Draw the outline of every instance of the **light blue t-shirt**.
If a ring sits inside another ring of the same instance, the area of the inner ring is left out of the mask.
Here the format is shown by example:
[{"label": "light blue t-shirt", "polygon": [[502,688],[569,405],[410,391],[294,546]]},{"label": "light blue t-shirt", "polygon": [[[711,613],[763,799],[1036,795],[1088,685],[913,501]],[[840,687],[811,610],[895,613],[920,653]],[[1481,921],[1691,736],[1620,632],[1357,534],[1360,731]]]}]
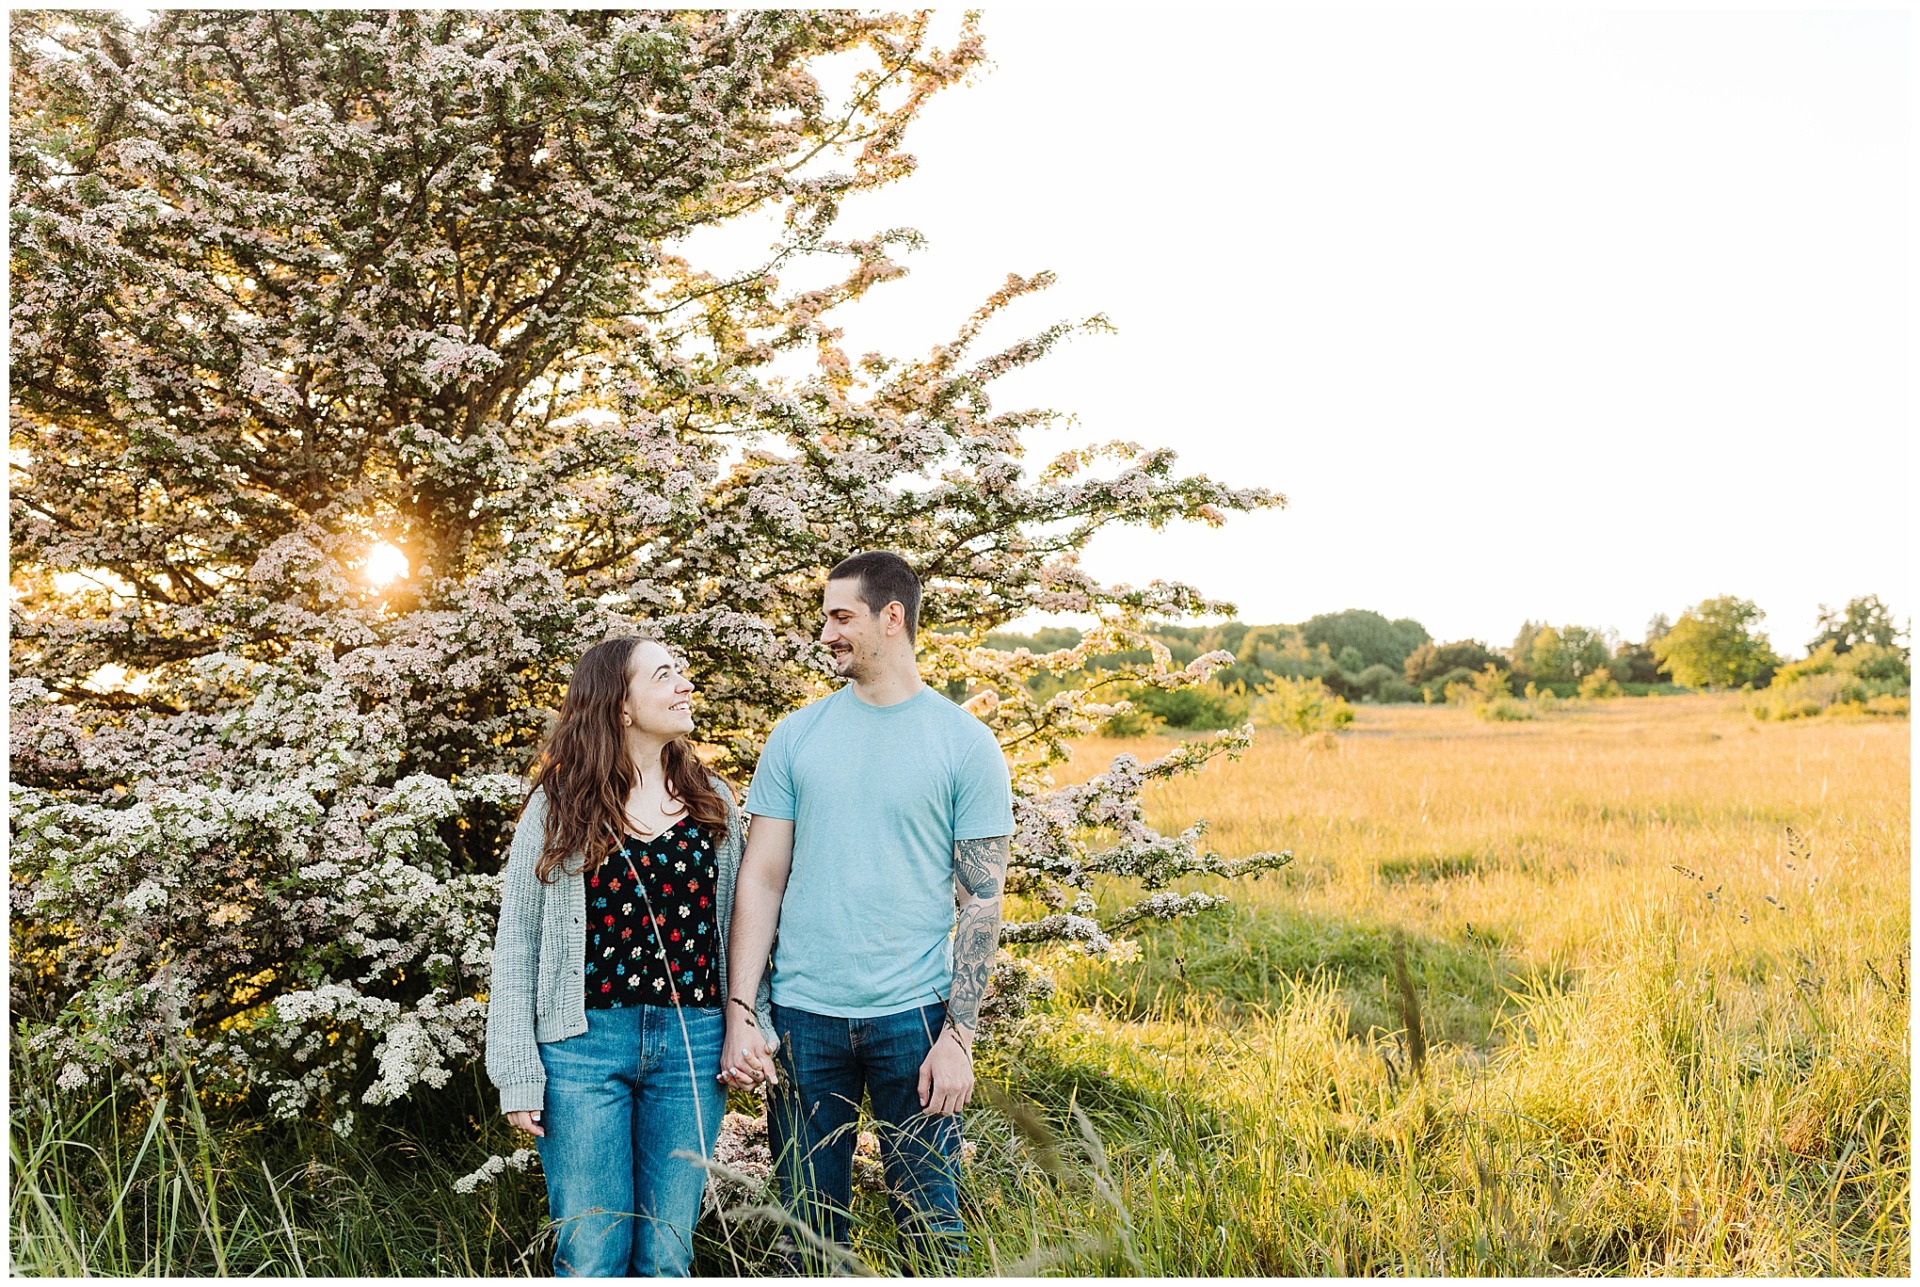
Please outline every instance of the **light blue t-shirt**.
[{"label": "light blue t-shirt", "polygon": [[931,688],[889,707],[865,704],[849,685],[779,720],[769,737],[747,792],[748,813],[794,821],[793,852],[773,960],[772,997],[780,1005],[836,1017],[868,1019],[946,998],[951,986],[951,933],[955,918],[953,849],[956,841],[1012,834],[1011,780],[1004,757],[987,725]]}]

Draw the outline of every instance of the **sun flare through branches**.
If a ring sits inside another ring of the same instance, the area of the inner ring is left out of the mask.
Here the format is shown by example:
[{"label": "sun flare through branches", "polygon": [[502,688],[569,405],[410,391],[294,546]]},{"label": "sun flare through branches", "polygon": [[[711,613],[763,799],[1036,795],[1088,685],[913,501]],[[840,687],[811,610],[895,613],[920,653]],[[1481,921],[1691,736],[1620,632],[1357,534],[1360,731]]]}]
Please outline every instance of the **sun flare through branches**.
[{"label": "sun flare through branches", "polygon": [[384,588],[397,580],[409,576],[410,564],[404,553],[390,542],[383,541],[371,547],[362,565],[362,573],[368,583],[377,589]]}]

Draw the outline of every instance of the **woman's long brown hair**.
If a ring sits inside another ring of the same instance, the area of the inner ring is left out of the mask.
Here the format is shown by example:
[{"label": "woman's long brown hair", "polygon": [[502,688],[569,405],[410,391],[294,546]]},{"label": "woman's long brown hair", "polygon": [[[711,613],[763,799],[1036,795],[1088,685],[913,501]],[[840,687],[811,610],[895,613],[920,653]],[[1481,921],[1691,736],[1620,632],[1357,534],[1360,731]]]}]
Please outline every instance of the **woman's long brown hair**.
[{"label": "woman's long brown hair", "polygon": [[[537,756],[532,775],[536,789],[546,791],[545,843],[535,873],[543,883],[552,883],[561,872],[574,873],[567,863],[574,854],[582,855],[580,871],[596,869],[627,831],[625,803],[639,776],[627,750],[620,710],[630,682],[629,666],[641,637],[619,637],[593,646],[581,657],[571,679],[555,725]],[[685,807],[685,816],[700,825],[716,843],[726,834],[726,805],[683,735],[666,744],[663,755],[667,793]]]}]

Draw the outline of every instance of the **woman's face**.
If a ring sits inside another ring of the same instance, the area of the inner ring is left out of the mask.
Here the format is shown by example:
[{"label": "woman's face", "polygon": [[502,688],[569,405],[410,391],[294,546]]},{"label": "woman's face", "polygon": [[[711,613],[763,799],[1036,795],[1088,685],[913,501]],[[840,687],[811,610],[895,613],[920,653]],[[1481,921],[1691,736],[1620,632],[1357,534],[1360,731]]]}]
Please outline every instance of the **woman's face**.
[{"label": "woman's face", "polygon": [[628,726],[651,736],[669,738],[690,733],[694,726],[690,703],[695,686],[682,672],[679,664],[658,642],[646,641],[636,647],[630,657],[628,686],[622,705],[622,714],[631,722]]}]

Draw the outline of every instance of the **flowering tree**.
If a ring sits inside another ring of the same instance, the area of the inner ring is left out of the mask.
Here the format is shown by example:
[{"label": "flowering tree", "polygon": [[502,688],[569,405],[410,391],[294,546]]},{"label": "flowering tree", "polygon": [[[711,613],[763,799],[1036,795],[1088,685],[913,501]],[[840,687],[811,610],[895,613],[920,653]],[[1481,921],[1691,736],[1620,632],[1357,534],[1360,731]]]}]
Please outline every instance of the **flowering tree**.
[{"label": "flowering tree", "polygon": [[[1220,608],[1186,585],[1100,586],[1074,560],[1108,524],[1206,520],[1279,499],[1174,472],[1172,453],[1120,444],[1032,465],[1024,451],[1053,413],[994,409],[990,381],[1103,321],[1056,325],[1003,352],[978,353],[983,324],[1048,278],[1009,278],[946,344],[915,360],[845,354],[831,313],[893,276],[911,231],[841,239],[839,202],[909,171],[903,133],[927,99],[981,64],[973,23],[938,49],[920,18],[845,12],[173,12],[137,29],[115,14],[15,13],[12,30],[12,997],[16,1025],[65,1063],[64,1084],[191,1059],[205,1084],[352,1128],[352,1109],[441,1084],[479,1050],[499,870],[529,756],[581,650],[616,631],[659,630],[693,659],[702,734],[739,781],[773,719],[824,690],[811,631],[824,570],[856,548],[897,549],[926,579],[927,674],[962,683],[1017,765],[1016,889],[1039,913],[1006,929],[1010,944],[1071,940],[1101,952],[1121,928],[1213,902],[1163,891],[1178,874],[1246,870],[1202,851],[1198,827],[1167,838],[1141,822],[1141,785],[1244,744],[1244,730],[1056,791],[1046,767],[1114,708],[1098,684],[1035,702],[1023,680],[1132,643],[1144,616]],[[986,630],[1030,610],[1081,611],[1105,620],[1081,648],[1041,657],[979,648]],[[782,216],[764,261],[741,273],[709,273],[683,251],[696,231],[766,210]],[[1102,925],[1089,892],[1102,871],[1138,877],[1146,900]],[[1193,683],[1227,655],[1175,670],[1163,652],[1102,682]],[[409,574],[382,582],[367,564],[382,542],[405,554]],[[1019,966],[1000,977],[1002,1011],[1023,995]]]}]

